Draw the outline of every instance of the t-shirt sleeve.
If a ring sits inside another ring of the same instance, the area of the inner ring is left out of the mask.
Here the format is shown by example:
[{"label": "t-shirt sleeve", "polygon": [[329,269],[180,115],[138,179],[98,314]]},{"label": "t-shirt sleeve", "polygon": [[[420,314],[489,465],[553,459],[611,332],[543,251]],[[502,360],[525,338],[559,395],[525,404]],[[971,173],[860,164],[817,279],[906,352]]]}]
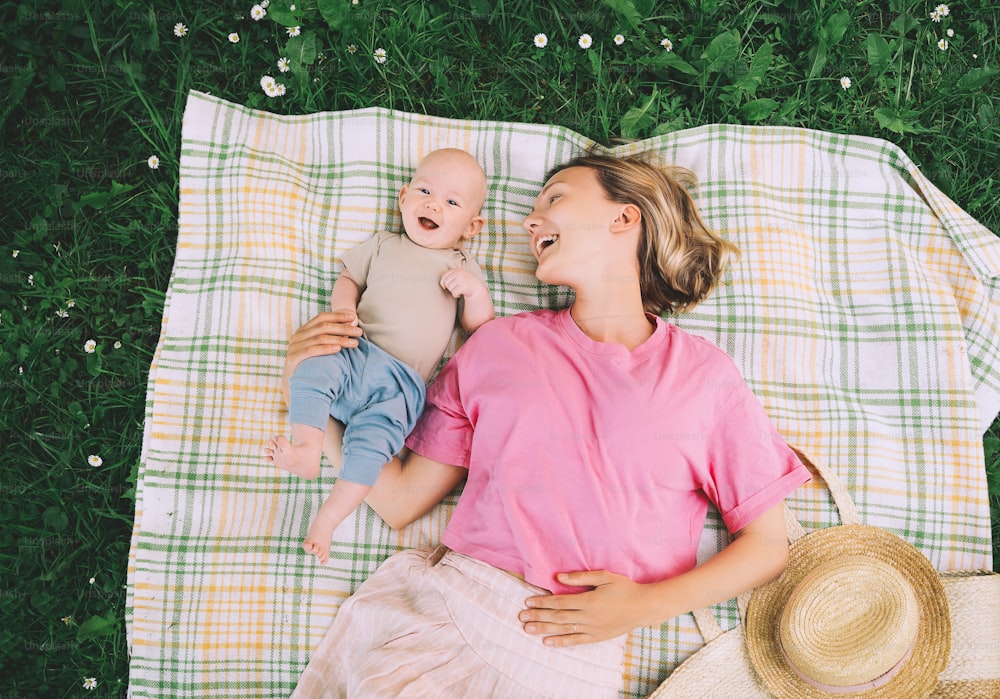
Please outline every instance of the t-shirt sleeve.
[{"label": "t-shirt sleeve", "polygon": [[365,290],[372,261],[383,238],[383,234],[379,233],[350,249],[341,256],[341,260],[352,278],[356,283],[361,291]]},{"label": "t-shirt sleeve", "polygon": [[811,474],[776,430],[759,401],[733,366],[735,389],[721,408],[708,449],[708,468],[701,488],[719,511],[730,533],[738,531],[783,499],[811,478]]},{"label": "t-shirt sleeve", "polygon": [[433,384],[428,388],[425,408],[415,427],[406,440],[406,446],[412,451],[437,462],[469,468],[473,434],[473,425],[463,404],[461,389],[461,361],[468,342],[442,368]]}]

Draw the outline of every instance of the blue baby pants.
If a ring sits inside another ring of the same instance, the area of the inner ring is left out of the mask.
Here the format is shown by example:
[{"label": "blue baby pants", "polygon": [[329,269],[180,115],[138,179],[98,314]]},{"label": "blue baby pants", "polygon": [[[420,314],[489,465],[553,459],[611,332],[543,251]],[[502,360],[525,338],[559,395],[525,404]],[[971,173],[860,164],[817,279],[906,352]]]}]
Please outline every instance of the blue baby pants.
[{"label": "blue baby pants", "polygon": [[424,407],[426,391],[423,380],[417,372],[361,336],[358,348],[345,348],[335,354],[307,359],[300,364],[290,380],[289,421],[294,424],[303,424],[326,430],[328,415],[344,423],[342,479],[364,485],[373,485],[383,466],[402,448],[405,438],[413,428]]}]

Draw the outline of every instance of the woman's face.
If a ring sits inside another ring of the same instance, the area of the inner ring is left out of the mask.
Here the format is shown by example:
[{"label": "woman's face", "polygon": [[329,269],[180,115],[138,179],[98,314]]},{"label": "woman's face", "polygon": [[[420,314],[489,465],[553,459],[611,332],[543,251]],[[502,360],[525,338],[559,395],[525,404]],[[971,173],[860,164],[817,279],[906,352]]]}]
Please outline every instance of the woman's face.
[{"label": "woman's face", "polygon": [[522,225],[529,232],[531,249],[538,262],[536,277],[546,283],[575,287],[577,282],[593,278],[594,273],[600,274],[610,246],[616,242],[609,229],[623,207],[609,199],[594,170],[588,167],[573,167],[558,172],[547,182],[535,201],[533,209]]}]

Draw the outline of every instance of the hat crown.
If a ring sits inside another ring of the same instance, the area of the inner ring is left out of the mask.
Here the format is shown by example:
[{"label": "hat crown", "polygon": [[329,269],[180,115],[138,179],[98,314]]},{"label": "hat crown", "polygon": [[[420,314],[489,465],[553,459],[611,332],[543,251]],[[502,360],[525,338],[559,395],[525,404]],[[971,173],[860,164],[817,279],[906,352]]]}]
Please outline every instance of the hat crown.
[{"label": "hat crown", "polygon": [[809,684],[826,689],[868,686],[891,678],[913,648],[919,628],[919,605],[911,585],[896,568],[866,556],[848,555],[826,561],[804,576],[788,597],[780,618],[779,637],[782,651],[794,671]]}]

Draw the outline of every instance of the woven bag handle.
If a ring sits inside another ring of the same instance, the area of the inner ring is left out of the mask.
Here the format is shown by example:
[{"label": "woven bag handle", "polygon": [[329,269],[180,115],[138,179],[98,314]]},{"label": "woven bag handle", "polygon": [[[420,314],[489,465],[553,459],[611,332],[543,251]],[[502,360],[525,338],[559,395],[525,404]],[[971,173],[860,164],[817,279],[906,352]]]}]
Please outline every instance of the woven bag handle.
[{"label": "woven bag handle", "polygon": [[[837,474],[824,466],[814,464],[800,451],[792,447],[793,451],[799,459],[815,476],[819,476],[826,483],[843,524],[859,524],[860,520],[856,507],[846,487]],[[699,631],[707,643],[721,636],[724,632],[711,608],[705,607],[691,611]],[[807,533],[793,513],[785,505],[784,516],[788,541],[793,543]],[[737,596],[737,604],[741,619],[745,619],[752,590]]]}]

